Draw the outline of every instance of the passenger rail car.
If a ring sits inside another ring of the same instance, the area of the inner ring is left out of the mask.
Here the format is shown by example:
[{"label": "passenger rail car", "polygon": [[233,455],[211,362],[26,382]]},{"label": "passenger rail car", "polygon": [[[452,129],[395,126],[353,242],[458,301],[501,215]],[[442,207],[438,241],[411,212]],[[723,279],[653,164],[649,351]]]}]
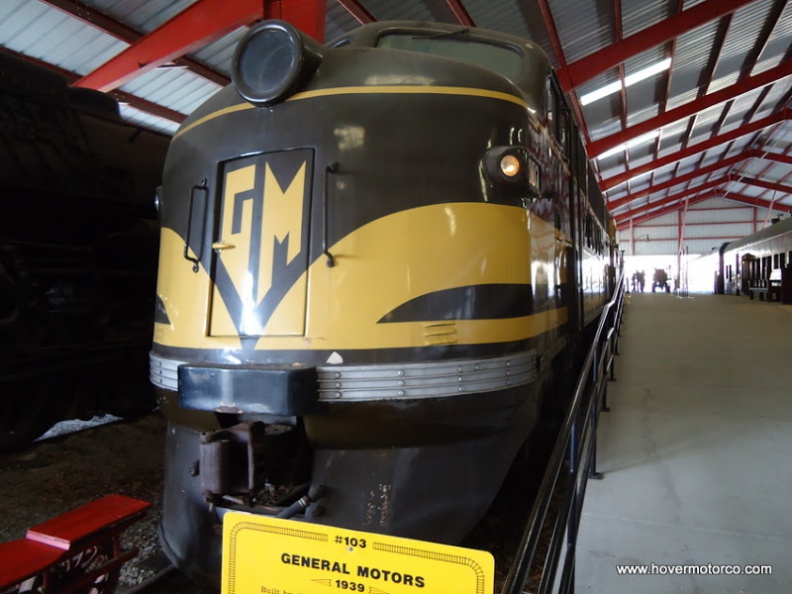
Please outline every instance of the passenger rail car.
[{"label": "passenger rail car", "polygon": [[775,290],[780,289],[782,275],[792,262],[792,216],[784,219],[776,219],[770,226],[744,238],[723,244],[719,251],[718,269],[716,273],[715,294],[749,295],[752,288]]},{"label": "passenger rail car", "polygon": [[[327,47],[318,45],[284,22],[268,21],[252,29],[240,43],[233,62],[233,82],[191,115],[174,137],[166,159],[161,206],[162,231],[151,377],[169,422],[162,536],[170,559],[193,576],[219,581],[221,517],[230,508],[269,515],[306,493],[310,504],[299,520],[442,542],[458,542],[485,512],[543,410],[558,409],[558,385],[573,382],[574,355],[586,329],[598,317],[612,290],[613,229],[575,128],[542,50],[526,40],[492,32],[435,23],[381,22],[363,26]],[[278,501],[268,502],[287,485],[302,485]]]},{"label": "passenger rail car", "polygon": [[155,401],[146,377],[153,319],[158,233],[154,200],[169,139],[122,122],[115,99],[93,90],[69,88],[61,75],[0,52],[0,326],[0,450],[23,445],[41,434],[62,416],[89,416],[99,410],[121,414],[153,409]]}]

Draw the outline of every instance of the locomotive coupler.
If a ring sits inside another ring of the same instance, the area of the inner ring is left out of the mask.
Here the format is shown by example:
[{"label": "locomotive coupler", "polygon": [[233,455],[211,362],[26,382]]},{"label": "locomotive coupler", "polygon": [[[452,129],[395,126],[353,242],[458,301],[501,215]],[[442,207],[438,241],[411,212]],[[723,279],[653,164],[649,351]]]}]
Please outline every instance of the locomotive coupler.
[{"label": "locomotive coupler", "polygon": [[256,493],[268,482],[273,482],[286,472],[300,446],[299,429],[294,426],[280,423],[266,424],[260,421],[241,423],[231,427],[201,434],[198,466],[191,468],[191,474],[198,474],[201,491],[208,502],[215,503],[225,496],[235,496],[240,498],[249,506],[253,505]]}]

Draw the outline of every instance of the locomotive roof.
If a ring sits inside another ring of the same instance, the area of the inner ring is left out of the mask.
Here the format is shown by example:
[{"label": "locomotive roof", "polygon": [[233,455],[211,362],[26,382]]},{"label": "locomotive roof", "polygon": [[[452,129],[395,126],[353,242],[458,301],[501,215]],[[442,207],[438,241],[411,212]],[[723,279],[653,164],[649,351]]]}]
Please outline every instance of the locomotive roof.
[{"label": "locomotive roof", "polygon": [[508,77],[520,90],[528,104],[543,110],[545,93],[546,78],[551,69],[548,58],[539,46],[523,38],[486,29],[466,27],[445,23],[433,23],[418,21],[379,21],[364,25],[328,43],[329,47],[376,47],[381,39],[388,35],[403,33],[440,40],[447,39],[459,42],[484,43],[508,48],[520,55],[521,67],[516,75]]}]

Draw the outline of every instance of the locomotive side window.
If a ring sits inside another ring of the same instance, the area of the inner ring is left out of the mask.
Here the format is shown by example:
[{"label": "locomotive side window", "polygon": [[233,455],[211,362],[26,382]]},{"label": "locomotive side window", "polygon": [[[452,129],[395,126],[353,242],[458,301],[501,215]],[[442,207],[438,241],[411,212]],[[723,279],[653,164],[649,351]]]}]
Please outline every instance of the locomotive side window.
[{"label": "locomotive side window", "polygon": [[549,76],[546,82],[546,98],[545,102],[546,106],[546,111],[547,125],[548,129],[554,133],[555,129],[556,111],[556,96],[553,90],[552,80]]},{"label": "locomotive side window", "polygon": [[562,94],[558,88],[552,76],[548,76],[546,84],[546,105],[547,125],[548,129],[561,147],[564,153],[568,156],[570,155],[569,141],[571,136],[569,130],[571,123],[570,115],[565,105]]},{"label": "locomotive side window", "polygon": [[558,110],[558,124],[557,137],[564,153],[568,157],[570,153],[568,144],[569,140],[569,135],[570,115],[567,109],[565,107]]},{"label": "locomotive side window", "polygon": [[484,68],[498,73],[512,80],[518,80],[522,67],[522,59],[519,53],[509,46],[481,42],[466,38],[462,30],[457,33],[426,35],[419,35],[413,32],[408,34],[400,33],[391,33],[383,35],[377,42],[377,46],[383,48],[405,50],[430,54],[453,59]]}]

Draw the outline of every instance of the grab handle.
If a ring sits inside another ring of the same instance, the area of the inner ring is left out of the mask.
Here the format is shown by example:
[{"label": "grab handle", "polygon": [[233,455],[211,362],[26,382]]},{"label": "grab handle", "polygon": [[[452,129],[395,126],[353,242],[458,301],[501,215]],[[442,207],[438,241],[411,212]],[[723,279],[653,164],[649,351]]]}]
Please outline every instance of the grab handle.
[{"label": "grab handle", "polygon": [[[183,257],[193,263],[192,271],[197,273],[199,269],[199,264],[202,257],[205,229],[205,215],[208,193],[207,179],[204,178],[199,185],[192,186],[190,193],[188,216],[188,220]],[[200,240],[198,244],[199,250],[194,258],[189,255],[189,251],[192,227],[193,215],[193,211],[196,194],[199,191],[204,192],[203,213],[201,217],[201,229]]]}]

